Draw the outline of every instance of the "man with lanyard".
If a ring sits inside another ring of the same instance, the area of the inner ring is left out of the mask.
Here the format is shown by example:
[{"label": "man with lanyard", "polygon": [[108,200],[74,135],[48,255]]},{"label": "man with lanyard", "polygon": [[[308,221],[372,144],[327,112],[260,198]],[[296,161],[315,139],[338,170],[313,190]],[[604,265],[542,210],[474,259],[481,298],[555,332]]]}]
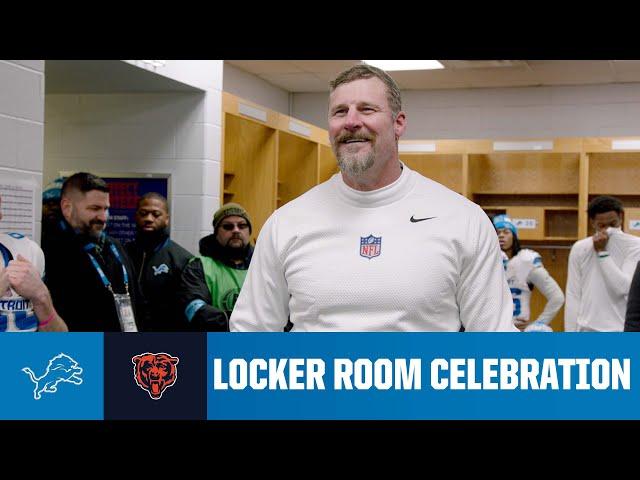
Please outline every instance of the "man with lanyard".
[{"label": "man with lanyard", "polygon": [[135,220],[137,228],[136,238],[124,246],[131,259],[135,270],[135,274],[146,301],[146,309],[148,313],[148,322],[145,330],[171,332],[187,330],[188,325],[182,311],[179,307],[176,294],[183,270],[193,255],[181,246],[169,238],[168,229],[170,220],[167,199],[159,193],[151,192],[141,197],[138,202]]},{"label": "man with lanyard", "polygon": [[253,247],[250,243],[251,223],[246,210],[238,204],[228,203],[215,212],[213,220],[214,233],[205,237],[200,240],[200,256],[193,259],[184,270],[178,296],[179,302],[192,329],[210,331],[229,331],[228,321],[245,279],[253,252]]},{"label": "man with lanyard", "polygon": [[[41,249],[36,243],[19,233],[0,233],[0,332],[67,331],[67,327],[54,308],[49,291],[41,279],[44,273],[44,256]],[[2,220],[2,213],[0,209],[0,220]]]},{"label": "man with lanyard", "polygon": [[50,289],[55,306],[67,323],[71,331],[88,331],[135,332],[141,329],[140,321],[144,312],[140,307],[141,298],[131,263],[119,242],[104,233],[107,224],[109,204],[109,189],[104,180],[89,173],[75,173],[64,182],[61,198],[62,220],[60,234],[50,239],[44,249],[47,265],[46,282]]}]

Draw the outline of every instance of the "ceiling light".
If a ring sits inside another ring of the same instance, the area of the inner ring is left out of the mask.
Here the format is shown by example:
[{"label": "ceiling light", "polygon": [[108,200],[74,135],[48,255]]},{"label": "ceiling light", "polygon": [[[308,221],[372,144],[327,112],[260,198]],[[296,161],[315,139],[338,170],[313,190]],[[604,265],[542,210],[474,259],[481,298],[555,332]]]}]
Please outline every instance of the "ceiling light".
[{"label": "ceiling light", "polygon": [[364,63],[381,69],[387,71],[399,71],[420,70],[443,69],[444,67],[439,61],[435,60],[363,60]]}]

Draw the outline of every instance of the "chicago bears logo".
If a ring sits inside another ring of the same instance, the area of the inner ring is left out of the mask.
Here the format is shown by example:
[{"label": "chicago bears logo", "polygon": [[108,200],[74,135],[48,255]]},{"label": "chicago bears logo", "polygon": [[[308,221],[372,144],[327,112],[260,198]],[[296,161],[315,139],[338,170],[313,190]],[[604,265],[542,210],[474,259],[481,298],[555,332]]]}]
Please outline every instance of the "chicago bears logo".
[{"label": "chicago bears logo", "polygon": [[167,388],[173,386],[177,379],[177,368],[176,366],[179,362],[179,358],[166,353],[150,353],[149,352],[132,357],[132,362],[134,365],[134,377],[137,384],[142,389],[147,391],[150,397],[155,400],[160,399]]}]

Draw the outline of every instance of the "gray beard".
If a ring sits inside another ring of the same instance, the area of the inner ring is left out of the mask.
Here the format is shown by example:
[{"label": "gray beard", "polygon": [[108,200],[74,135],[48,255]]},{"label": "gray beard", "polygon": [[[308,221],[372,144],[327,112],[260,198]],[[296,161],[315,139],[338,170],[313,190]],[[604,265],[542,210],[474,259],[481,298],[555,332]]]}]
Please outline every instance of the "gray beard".
[{"label": "gray beard", "polygon": [[347,158],[341,155],[337,156],[338,165],[341,171],[347,175],[356,177],[361,175],[364,173],[374,165],[375,161],[374,153],[370,152],[367,156],[361,159]]}]

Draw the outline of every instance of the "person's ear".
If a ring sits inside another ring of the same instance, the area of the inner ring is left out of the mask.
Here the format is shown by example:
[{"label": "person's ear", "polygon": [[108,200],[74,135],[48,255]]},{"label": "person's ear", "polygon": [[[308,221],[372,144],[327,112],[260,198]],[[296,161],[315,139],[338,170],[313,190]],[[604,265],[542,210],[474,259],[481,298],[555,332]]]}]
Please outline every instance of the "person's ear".
[{"label": "person's ear", "polygon": [[394,131],[396,139],[399,140],[403,135],[406,128],[406,117],[404,112],[400,111],[396,117],[394,124]]},{"label": "person's ear", "polygon": [[62,215],[63,213],[64,218],[68,220],[71,216],[73,209],[73,205],[71,201],[68,197],[63,197],[60,202],[61,209]]}]

